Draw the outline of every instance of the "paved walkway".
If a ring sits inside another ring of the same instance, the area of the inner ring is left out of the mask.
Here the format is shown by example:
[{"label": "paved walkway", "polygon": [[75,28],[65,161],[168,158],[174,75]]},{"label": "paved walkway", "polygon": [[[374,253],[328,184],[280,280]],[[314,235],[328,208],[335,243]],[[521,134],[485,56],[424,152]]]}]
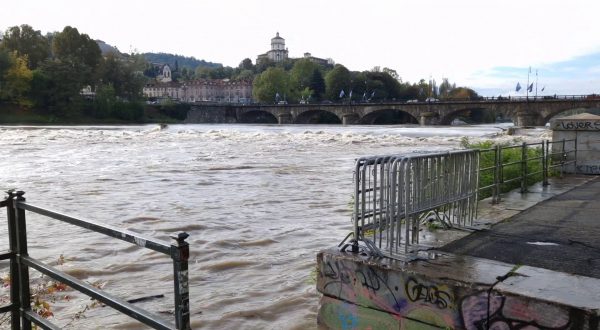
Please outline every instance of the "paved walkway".
[{"label": "paved walkway", "polygon": [[[600,177],[595,177],[586,183],[566,192],[556,195],[520,212],[488,229],[478,231],[444,246],[440,250],[462,255],[466,255],[495,260],[513,264],[525,265],[591,277],[600,278]],[[502,203],[511,203],[509,198]],[[526,202],[527,196],[520,199]]]}]

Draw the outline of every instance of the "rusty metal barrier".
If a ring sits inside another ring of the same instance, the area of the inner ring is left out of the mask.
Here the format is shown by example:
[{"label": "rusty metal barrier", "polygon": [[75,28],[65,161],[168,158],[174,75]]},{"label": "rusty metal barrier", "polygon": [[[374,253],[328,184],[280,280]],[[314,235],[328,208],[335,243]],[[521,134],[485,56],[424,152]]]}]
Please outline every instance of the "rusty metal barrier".
[{"label": "rusty metal barrier", "polygon": [[[442,153],[380,156],[359,158],[356,163],[354,177],[355,186],[354,197],[354,212],[353,216],[354,230],[340,244],[343,250],[350,247],[354,253],[359,251],[359,242],[363,243],[372,255],[396,258],[403,252],[408,253],[410,244],[418,244],[418,235],[422,221],[433,217],[448,227],[471,225],[475,214],[477,201],[478,169],[478,161],[477,152],[473,150],[462,150]],[[352,236],[350,241],[345,243]]]},{"label": "rusty metal barrier", "polygon": [[[7,207],[7,212],[9,243],[9,252],[0,254],[0,260],[9,260],[11,285],[10,290],[10,304],[0,307],[0,313],[11,312],[11,330],[21,329],[30,330],[33,323],[44,329],[61,329],[32,311],[29,278],[29,267],[34,269],[89,296],[94,299],[155,329],[169,329],[186,330],[191,329],[190,324],[188,271],[189,245],[185,240],[189,235],[182,231],[173,237],[176,242],[171,244],[160,240],[151,239],[130,231],[122,230],[112,226],[87,221],[72,217],[27,203],[24,197],[24,192],[9,191],[6,199],[0,202],[0,207]],[[48,265],[28,255],[26,227],[26,211],[32,212],[128,242],[170,256],[173,261],[175,324],[165,320],[124,300],[111,295],[93,286]]]}]

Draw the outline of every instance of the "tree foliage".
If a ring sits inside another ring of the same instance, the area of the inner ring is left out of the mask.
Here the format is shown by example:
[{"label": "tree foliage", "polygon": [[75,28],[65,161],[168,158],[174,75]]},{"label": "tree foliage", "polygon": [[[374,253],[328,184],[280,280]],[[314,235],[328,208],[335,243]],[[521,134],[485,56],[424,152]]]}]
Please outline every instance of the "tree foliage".
[{"label": "tree foliage", "polygon": [[52,44],[52,48],[55,58],[64,62],[83,64],[91,67],[95,67],[99,64],[101,56],[101,52],[99,47],[95,41],[90,38],[87,34],[80,34],[77,29],[69,26],[66,26],[62,31],[54,36]]},{"label": "tree foliage", "polygon": [[326,97],[331,100],[339,100],[342,89],[345,93],[349,93],[350,88],[351,84],[351,76],[350,72],[347,68],[340,64],[336,64],[333,69],[326,74],[324,79],[326,87]]},{"label": "tree foliage", "polygon": [[281,68],[276,67],[272,67],[256,77],[253,84],[253,95],[254,99],[260,102],[271,103],[276,101],[278,95],[281,100],[287,99],[291,94],[289,75]]},{"label": "tree foliage", "polygon": [[27,98],[31,85],[31,81],[33,77],[33,73],[28,67],[28,60],[26,55],[21,56],[20,57],[16,51],[9,53],[8,59],[10,66],[6,71],[4,77],[5,82],[0,90],[1,93],[0,98],[4,99],[17,104],[29,106],[31,104]]},{"label": "tree foliage", "polygon": [[28,68],[32,70],[36,68],[46,59],[50,56],[50,46],[47,39],[43,36],[39,30],[34,30],[30,25],[22,24],[24,25],[10,27],[4,34],[1,47],[11,52],[16,52],[18,56],[27,56],[28,62]]}]

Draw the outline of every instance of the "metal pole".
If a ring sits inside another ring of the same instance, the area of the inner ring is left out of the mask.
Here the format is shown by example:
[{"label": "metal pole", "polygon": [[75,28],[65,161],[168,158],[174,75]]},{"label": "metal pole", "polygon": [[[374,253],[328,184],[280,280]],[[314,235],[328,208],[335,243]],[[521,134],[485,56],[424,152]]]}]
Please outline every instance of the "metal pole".
[{"label": "metal pole", "polygon": [[523,193],[527,192],[527,145],[524,141],[522,144],[522,149],[521,170],[521,193]]},{"label": "metal pole", "polygon": [[7,217],[8,223],[9,245],[9,250],[12,255],[10,259],[10,286],[11,316],[11,330],[16,330],[20,329],[19,311],[20,305],[20,299],[19,292],[20,282],[18,272],[18,265],[16,259],[17,248],[16,223],[16,214],[14,206],[14,199],[16,195],[13,190],[7,192],[8,195],[7,200]]},{"label": "metal pole", "polygon": [[548,172],[547,155],[548,141],[543,139],[542,144],[542,169],[543,181],[543,185],[546,186],[548,185]]},{"label": "metal pole", "polygon": [[502,154],[500,145],[496,145],[495,156],[494,180],[493,196],[492,201],[493,204],[499,203],[500,199],[501,186],[502,178],[501,180],[502,160]]},{"label": "metal pole", "polygon": [[574,143],[574,173],[577,174],[578,174],[577,163],[577,151],[578,147],[577,134],[575,134]]},{"label": "metal pole", "polygon": [[177,241],[171,245],[171,256],[173,260],[174,272],[174,293],[176,328],[179,330],[191,330],[190,319],[189,292],[188,272],[189,244],[184,240],[190,236],[185,232],[181,232],[171,237]]},{"label": "metal pole", "polygon": [[22,329],[27,330],[31,330],[31,321],[24,317],[25,313],[31,311],[30,291],[29,282],[29,267],[20,261],[23,256],[28,256],[27,242],[25,210],[18,207],[18,202],[25,202],[25,198],[22,196],[26,193],[22,191],[16,191],[16,198],[13,200],[14,208],[16,215],[15,219],[16,225],[17,251],[16,259],[18,264],[19,282],[20,307],[22,324]]},{"label": "metal pole", "polygon": [[562,148],[561,150],[563,154],[562,155],[561,164],[560,168],[561,168],[560,172],[560,176],[561,178],[563,177],[565,162],[567,158],[567,155],[565,147],[566,146],[565,141],[565,139],[563,139],[562,142]]}]

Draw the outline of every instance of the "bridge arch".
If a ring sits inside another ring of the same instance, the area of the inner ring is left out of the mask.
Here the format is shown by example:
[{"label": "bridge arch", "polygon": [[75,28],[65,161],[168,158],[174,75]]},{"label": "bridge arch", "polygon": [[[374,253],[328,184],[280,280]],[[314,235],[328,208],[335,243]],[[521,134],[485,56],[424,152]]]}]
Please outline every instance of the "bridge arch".
[{"label": "bridge arch", "polygon": [[584,112],[588,110],[594,109],[598,109],[600,108],[592,107],[575,107],[577,108],[570,107],[566,107],[562,109],[557,109],[553,111],[550,111],[542,117],[543,123],[545,124],[555,117],[559,116],[565,112],[574,111],[578,110],[577,111],[581,110],[581,112]]},{"label": "bridge arch", "polygon": [[419,120],[410,113],[406,111],[395,109],[378,109],[369,112],[361,117],[359,120],[359,124],[376,125],[383,125],[406,124],[419,124]]},{"label": "bridge arch", "polygon": [[319,109],[311,109],[298,113],[295,118],[294,123],[299,124],[341,124],[342,120],[336,113],[325,110]]},{"label": "bridge arch", "polygon": [[507,114],[501,111],[496,111],[492,109],[481,107],[469,107],[455,110],[447,113],[440,118],[439,124],[444,125],[451,125],[455,119],[461,119],[469,124],[477,123],[476,124],[488,123],[492,123],[496,122],[498,118],[505,119],[511,119],[514,123],[514,120],[510,114]]},{"label": "bridge arch", "polygon": [[255,124],[259,123],[270,124],[278,124],[278,119],[271,112],[260,110],[252,110],[241,113],[238,119],[239,123]]}]

